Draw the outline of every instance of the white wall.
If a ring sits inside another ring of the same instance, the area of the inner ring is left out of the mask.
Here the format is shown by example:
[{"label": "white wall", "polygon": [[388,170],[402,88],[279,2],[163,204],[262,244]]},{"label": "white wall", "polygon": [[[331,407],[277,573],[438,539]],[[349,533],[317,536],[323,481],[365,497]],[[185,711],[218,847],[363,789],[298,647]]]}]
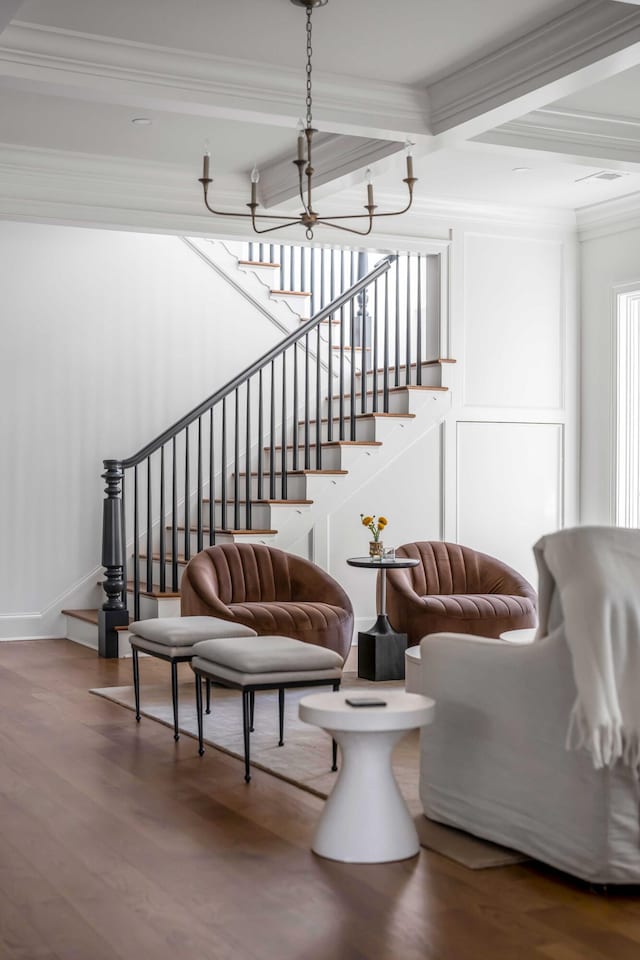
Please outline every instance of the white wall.
[{"label": "white wall", "polygon": [[[2,348],[0,352],[0,449],[2,453],[0,504],[0,637],[64,634],[60,606],[82,605],[99,569],[103,486],[100,476],[104,457],[128,457],[280,339],[282,334],[250,307],[176,237],[0,221],[0,263],[2,267]],[[81,585],[75,599],[73,585]]]},{"label": "white wall", "polygon": [[640,282],[640,227],[614,232],[584,240],[581,245],[582,283],[582,421],[581,444],[581,519],[586,524],[610,524],[613,519],[612,461],[613,450],[612,421],[613,386],[612,381],[614,338],[614,285]]}]

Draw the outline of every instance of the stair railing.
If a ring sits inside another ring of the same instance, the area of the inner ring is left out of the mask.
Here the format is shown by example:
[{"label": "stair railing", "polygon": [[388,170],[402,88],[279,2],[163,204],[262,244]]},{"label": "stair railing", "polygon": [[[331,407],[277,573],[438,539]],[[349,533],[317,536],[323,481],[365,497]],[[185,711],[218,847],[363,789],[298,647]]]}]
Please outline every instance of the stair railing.
[{"label": "stair railing", "polygon": [[[422,384],[424,362],[439,355],[439,280],[428,255],[386,255],[367,275],[352,284],[279,343],[130,458],[104,460],[103,554],[105,601],[99,613],[99,652],[105,656],[118,656],[117,627],[128,624],[127,593],[133,593],[133,619],[140,618],[141,595],[155,591],[178,593],[179,567],[207,545],[214,545],[218,533],[257,529],[252,522],[261,503],[301,499],[294,486],[305,472],[324,471],[323,449],[329,444],[356,441],[358,417],[389,412],[392,393],[396,388]],[[127,555],[132,554],[129,582]],[[147,567],[141,577],[141,562]]]}]

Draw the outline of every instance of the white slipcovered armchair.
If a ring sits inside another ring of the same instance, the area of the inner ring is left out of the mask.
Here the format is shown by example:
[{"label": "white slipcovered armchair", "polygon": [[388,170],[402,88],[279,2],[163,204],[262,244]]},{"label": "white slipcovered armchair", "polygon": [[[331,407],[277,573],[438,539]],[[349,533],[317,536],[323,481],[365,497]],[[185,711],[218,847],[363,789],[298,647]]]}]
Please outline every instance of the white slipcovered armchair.
[{"label": "white slipcovered armchair", "polygon": [[[535,641],[524,645],[454,633],[428,635],[421,642],[422,691],[437,701],[434,722],[422,733],[420,787],[423,810],[428,817],[522,852],[592,883],[640,883],[640,791],[630,763],[619,757],[596,769],[593,755],[587,749],[567,749],[566,743],[570,720],[580,700],[574,678],[576,664],[574,640],[568,644],[565,608],[571,601],[556,585],[553,575],[540,582],[540,626]],[[635,627],[624,636],[632,648],[621,671],[638,670],[637,687],[640,700],[639,640]],[[622,623],[608,609],[604,612],[613,625]],[[580,582],[572,571],[570,589]],[[620,653],[614,642],[605,653]],[[595,602],[607,604],[604,590]],[[590,545],[599,541],[592,527]],[[640,541],[640,534],[636,530],[634,551]],[[625,550],[632,540],[623,536]],[[614,563],[611,574],[620,579]],[[584,547],[582,533],[576,542]]]}]

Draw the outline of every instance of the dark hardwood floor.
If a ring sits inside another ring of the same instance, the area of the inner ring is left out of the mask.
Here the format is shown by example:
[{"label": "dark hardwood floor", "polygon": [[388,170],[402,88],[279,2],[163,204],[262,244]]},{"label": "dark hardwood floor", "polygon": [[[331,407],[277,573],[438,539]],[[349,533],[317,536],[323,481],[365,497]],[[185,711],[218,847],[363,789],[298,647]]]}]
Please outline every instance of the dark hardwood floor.
[{"label": "dark hardwood floor", "polygon": [[[168,729],[148,720],[136,725],[130,712],[86,692],[91,687],[129,682],[129,661],[100,661],[91,651],[62,640],[0,643],[0,958],[31,960],[367,960],[633,960],[640,958],[640,889],[627,889],[604,896],[536,864],[473,872],[427,850],[405,863],[369,866],[332,863],[313,856],[308,847],[323,801],[257,770],[249,786],[244,784],[240,762],[212,749],[200,760],[189,737],[175,745]],[[169,680],[166,664],[145,660],[143,677]]]}]

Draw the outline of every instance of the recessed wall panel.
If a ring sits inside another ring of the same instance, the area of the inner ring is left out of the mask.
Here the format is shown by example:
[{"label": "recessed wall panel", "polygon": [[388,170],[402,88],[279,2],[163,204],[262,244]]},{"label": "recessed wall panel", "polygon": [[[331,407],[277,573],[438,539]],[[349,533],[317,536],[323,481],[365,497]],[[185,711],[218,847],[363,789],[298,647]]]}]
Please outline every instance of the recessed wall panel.
[{"label": "recessed wall panel", "polygon": [[557,408],[563,404],[563,251],[560,243],[471,234],[465,238],[465,292],[464,301],[465,323],[465,401],[466,405],[514,408]]},{"label": "recessed wall panel", "polygon": [[467,422],[457,424],[458,469],[457,478],[457,516],[458,542],[498,557],[517,569],[535,584],[538,578],[532,552],[533,544],[543,535],[559,528],[562,524],[562,454],[563,428],[560,424]]}]

